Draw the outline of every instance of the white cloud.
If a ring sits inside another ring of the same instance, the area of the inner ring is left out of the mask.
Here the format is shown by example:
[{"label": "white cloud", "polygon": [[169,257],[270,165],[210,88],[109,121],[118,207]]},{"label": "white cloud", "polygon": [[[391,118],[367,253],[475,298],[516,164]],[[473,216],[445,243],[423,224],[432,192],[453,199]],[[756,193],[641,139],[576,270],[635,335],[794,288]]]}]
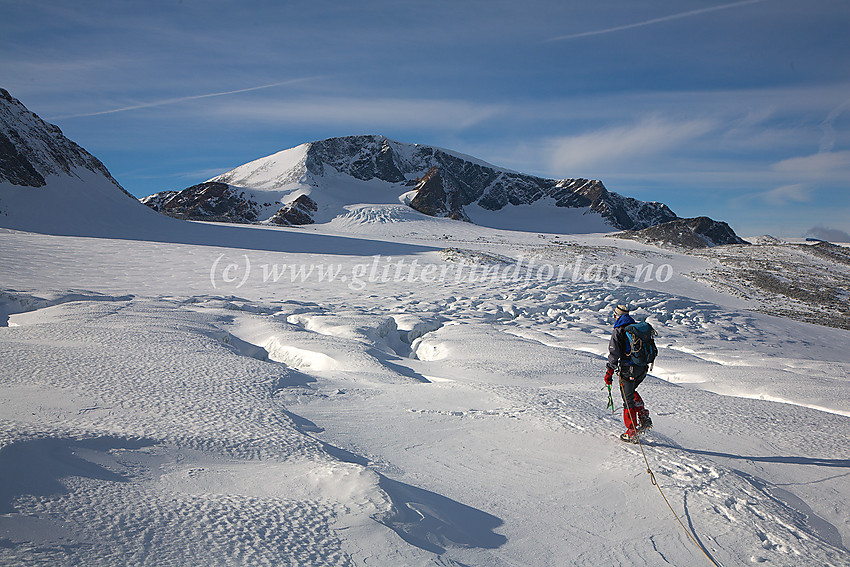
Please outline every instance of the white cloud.
[{"label": "white cloud", "polygon": [[655,118],[649,118],[636,125],[618,127],[594,131],[575,136],[559,138],[550,141],[549,148],[551,167],[556,171],[578,171],[584,168],[604,166],[616,168],[619,163],[669,150],[708,133],[717,126],[712,120],[696,120],[676,122]]},{"label": "white cloud", "polygon": [[810,155],[790,158],[778,162],[772,165],[773,170],[782,173],[800,175],[820,179],[840,178],[847,179],[850,174],[850,151],[840,151],[836,152],[822,152]]}]

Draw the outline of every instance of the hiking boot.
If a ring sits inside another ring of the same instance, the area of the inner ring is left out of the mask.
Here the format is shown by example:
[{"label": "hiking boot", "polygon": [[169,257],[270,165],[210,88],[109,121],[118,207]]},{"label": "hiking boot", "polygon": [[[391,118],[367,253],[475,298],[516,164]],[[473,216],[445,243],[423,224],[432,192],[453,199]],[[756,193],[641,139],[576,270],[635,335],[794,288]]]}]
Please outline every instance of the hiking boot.
[{"label": "hiking boot", "polygon": [[620,435],[620,439],[623,441],[636,444],[638,443],[638,437],[636,432],[626,431]]},{"label": "hiking boot", "polygon": [[638,428],[637,426],[637,432],[642,432],[652,428],[652,421],[649,417],[641,418]]}]

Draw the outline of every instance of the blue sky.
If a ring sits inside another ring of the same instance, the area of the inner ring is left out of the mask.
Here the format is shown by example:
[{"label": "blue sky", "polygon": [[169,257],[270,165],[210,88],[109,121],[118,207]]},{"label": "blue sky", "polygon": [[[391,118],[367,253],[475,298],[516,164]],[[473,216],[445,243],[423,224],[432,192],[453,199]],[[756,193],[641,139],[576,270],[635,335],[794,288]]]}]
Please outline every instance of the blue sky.
[{"label": "blue sky", "polygon": [[0,1],[0,84],[43,118],[60,126],[66,135],[100,158],[124,187],[137,196],[190,186],[251,160],[305,142],[339,135],[379,133],[400,141],[442,146],[523,172],[556,178],[581,177],[601,179],[610,190],[640,199],[663,201],[682,217],[705,215],[728,222],[742,235],[800,236],[816,226],[850,233],[850,3],[844,0],[644,1],[350,1],[75,1]]}]

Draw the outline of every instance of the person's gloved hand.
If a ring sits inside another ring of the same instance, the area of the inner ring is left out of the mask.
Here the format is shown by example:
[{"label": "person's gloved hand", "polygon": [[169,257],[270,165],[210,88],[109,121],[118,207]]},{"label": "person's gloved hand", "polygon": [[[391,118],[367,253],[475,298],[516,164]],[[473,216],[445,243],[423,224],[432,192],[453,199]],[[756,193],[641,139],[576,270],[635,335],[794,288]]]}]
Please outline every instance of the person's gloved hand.
[{"label": "person's gloved hand", "polygon": [[604,377],[604,383],[607,385],[611,385],[613,380],[612,379],[613,374],[615,369],[608,367],[606,373]]}]

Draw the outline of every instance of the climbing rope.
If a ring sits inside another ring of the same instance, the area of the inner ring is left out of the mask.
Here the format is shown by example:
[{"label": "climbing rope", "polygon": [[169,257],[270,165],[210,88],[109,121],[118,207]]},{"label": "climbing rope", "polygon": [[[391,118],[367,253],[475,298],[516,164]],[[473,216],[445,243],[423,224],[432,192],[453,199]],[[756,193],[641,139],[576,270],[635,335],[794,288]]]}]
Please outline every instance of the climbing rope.
[{"label": "climbing rope", "polygon": [[[695,535],[684,524],[664,494],[651,469],[640,439],[640,434],[636,432],[636,437],[644,460],[646,465],[646,472],[649,474],[652,485],[656,487],[673,515],[688,537],[703,553],[710,562],[716,567],[721,567],[708,553],[705,549],[697,540]],[[625,399],[622,383],[620,381],[620,388],[624,398]],[[609,388],[609,397],[610,395],[610,386]]]}]

